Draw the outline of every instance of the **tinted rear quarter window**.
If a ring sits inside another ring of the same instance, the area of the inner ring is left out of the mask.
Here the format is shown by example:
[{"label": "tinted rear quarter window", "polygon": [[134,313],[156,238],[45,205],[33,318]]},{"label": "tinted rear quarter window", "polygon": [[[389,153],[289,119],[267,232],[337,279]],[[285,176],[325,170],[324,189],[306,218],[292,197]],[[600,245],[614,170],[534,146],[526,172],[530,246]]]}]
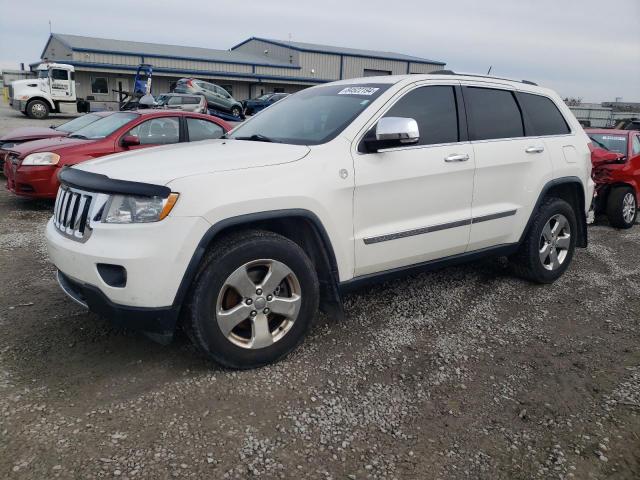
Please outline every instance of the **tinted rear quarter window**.
[{"label": "tinted rear quarter window", "polygon": [[427,86],[418,88],[404,95],[384,116],[389,117],[396,117],[413,118],[418,123],[420,138],[418,145],[424,145],[457,142],[459,140],[456,102],[453,86]]},{"label": "tinted rear quarter window", "polygon": [[512,92],[507,90],[473,87],[466,87],[464,91],[465,103],[468,109],[469,129],[471,140],[481,140],[505,138],[514,138],[524,136],[523,120],[518,106]]},{"label": "tinted rear quarter window", "polygon": [[527,136],[535,135],[539,136],[569,134],[570,130],[564,118],[552,100],[546,97],[539,95],[523,93],[518,93],[517,95],[521,106],[530,124],[527,130]]}]

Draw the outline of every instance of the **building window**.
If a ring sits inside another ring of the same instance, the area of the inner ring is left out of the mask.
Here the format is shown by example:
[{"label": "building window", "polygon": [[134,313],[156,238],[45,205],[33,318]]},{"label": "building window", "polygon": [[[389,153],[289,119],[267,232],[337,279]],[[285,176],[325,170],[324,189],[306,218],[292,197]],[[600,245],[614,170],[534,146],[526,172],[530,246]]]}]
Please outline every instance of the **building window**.
[{"label": "building window", "polygon": [[108,81],[107,77],[91,77],[91,92],[94,94],[108,94]]},{"label": "building window", "polygon": [[233,86],[230,84],[222,84],[224,85],[220,85],[229,95],[233,97]]},{"label": "building window", "polygon": [[380,76],[390,75],[393,73],[390,71],[382,70],[368,69],[364,69],[363,77]]},{"label": "building window", "polygon": [[285,91],[283,87],[276,87],[273,89],[274,93],[284,93]]}]

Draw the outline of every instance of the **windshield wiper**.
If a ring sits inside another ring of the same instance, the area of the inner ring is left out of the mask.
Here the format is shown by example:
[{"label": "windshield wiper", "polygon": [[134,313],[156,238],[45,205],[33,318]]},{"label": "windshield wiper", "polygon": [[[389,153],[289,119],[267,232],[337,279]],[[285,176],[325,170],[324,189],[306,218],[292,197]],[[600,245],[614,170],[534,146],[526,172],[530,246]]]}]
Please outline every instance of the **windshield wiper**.
[{"label": "windshield wiper", "polygon": [[242,140],[257,141],[264,142],[277,143],[276,141],[268,137],[261,134],[254,134],[250,136],[238,137],[232,137],[237,140]]},{"label": "windshield wiper", "polygon": [[83,135],[73,134],[68,136],[70,137],[68,138],[76,138],[83,139],[87,139],[89,138]]}]

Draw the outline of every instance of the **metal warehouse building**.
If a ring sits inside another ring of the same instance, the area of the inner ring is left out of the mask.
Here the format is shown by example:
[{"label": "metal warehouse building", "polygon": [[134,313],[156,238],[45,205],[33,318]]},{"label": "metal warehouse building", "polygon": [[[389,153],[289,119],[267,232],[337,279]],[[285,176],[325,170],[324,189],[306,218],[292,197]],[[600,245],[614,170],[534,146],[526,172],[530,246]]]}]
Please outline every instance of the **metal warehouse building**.
[{"label": "metal warehouse building", "polygon": [[338,80],[365,76],[416,73],[426,73],[444,68],[445,63],[397,53],[356,49],[252,37],[227,50],[221,50],[137,42],[52,33],[47,42],[41,56],[43,60],[70,64],[75,67],[77,96],[90,100],[94,108],[117,109],[118,94],[112,90],[131,90],[137,65],[145,62],[154,66],[152,94],[167,92],[180,77],[195,77],[221,85],[236,99],[241,100],[272,91],[293,93],[308,86]]}]

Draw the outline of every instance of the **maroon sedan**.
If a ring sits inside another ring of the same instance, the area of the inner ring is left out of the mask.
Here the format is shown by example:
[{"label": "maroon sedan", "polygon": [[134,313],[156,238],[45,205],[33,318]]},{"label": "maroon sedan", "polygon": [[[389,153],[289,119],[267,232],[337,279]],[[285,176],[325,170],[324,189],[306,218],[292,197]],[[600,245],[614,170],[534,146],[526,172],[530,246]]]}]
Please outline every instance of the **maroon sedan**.
[{"label": "maroon sedan", "polygon": [[35,198],[55,198],[59,185],[57,175],[62,167],[72,165],[103,156],[135,149],[176,143],[219,138],[231,129],[230,125],[217,117],[189,112],[160,110],[142,110],[126,112],[115,112],[88,125],[65,137],[33,141],[12,147],[6,157],[4,173],[7,178],[7,188],[17,195]]},{"label": "maroon sedan", "polygon": [[0,136],[0,170],[2,170],[5,156],[8,150],[19,144],[30,141],[67,136],[72,133],[114,112],[97,112],[95,113],[89,113],[64,123],[58,126],[44,127],[24,127],[13,130],[4,136]]}]

